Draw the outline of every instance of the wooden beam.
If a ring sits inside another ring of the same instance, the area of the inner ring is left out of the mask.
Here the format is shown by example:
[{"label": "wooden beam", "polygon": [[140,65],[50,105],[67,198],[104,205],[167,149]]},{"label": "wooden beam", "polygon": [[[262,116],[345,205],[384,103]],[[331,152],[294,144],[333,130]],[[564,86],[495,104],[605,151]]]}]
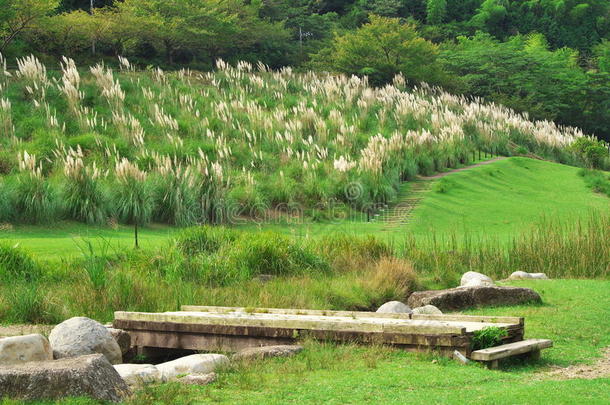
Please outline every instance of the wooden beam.
[{"label": "wooden beam", "polygon": [[180,311],[191,312],[224,313],[230,313],[234,312],[241,313],[263,313],[274,314],[297,315],[332,316],[359,318],[377,318],[400,319],[411,319],[411,314],[403,313],[383,313],[359,311],[345,311],[323,310],[297,309],[270,308],[256,307],[229,307],[205,306],[183,305]]},{"label": "wooden beam", "polygon": [[546,348],[552,347],[553,344],[551,340],[545,339],[529,339],[518,342],[511,343],[503,345],[471,352],[470,358],[473,360],[482,361],[492,361],[521,354],[528,353],[534,351],[539,351]]},{"label": "wooden beam", "polygon": [[239,314],[230,313],[226,314],[193,312],[142,313],[138,312],[115,312],[115,321],[145,321],[178,324],[199,324],[203,325],[280,328],[303,330],[320,330],[366,332],[384,332],[420,334],[454,334],[458,335],[466,333],[466,328],[448,322],[434,321],[423,321],[377,318],[357,318],[304,315],[260,314],[251,314],[247,313]]}]

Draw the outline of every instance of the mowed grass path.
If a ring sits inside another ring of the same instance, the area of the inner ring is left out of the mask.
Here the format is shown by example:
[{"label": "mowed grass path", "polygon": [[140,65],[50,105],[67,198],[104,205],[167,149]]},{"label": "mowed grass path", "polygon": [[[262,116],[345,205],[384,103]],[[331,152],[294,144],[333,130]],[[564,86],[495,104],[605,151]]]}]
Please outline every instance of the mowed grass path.
[{"label": "mowed grass path", "polygon": [[405,226],[402,230],[419,237],[467,235],[474,239],[494,237],[506,241],[522,232],[526,232],[541,221],[551,221],[558,220],[564,223],[585,219],[594,211],[610,212],[610,200],[607,196],[595,193],[585,185],[582,177],[578,175],[578,168],[550,162],[518,157],[513,157],[487,165],[452,174],[435,181],[432,189],[415,209],[412,222]]},{"label": "mowed grass path", "polygon": [[[47,226],[28,226],[20,225],[11,230],[0,230],[0,242],[7,242],[13,244],[19,244],[32,254],[36,259],[47,260],[54,260],[78,256],[88,249],[89,242],[97,254],[104,252],[110,254],[134,247],[134,232],[132,227],[126,226],[120,226],[116,228],[92,226],[71,222],[62,222]],[[165,242],[180,229],[167,226],[153,225],[139,230],[139,244],[144,249],[157,246]]]}]

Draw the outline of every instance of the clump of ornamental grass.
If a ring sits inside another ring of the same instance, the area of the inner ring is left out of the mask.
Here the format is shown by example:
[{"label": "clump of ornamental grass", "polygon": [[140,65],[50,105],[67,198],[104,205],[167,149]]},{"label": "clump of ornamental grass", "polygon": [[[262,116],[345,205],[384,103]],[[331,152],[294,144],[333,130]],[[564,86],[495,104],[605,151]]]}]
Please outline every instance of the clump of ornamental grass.
[{"label": "clump of ornamental grass", "polygon": [[91,224],[101,224],[105,223],[108,217],[108,201],[101,183],[102,173],[94,163],[90,166],[85,166],[81,157],[77,155],[68,155],[64,162],[64,170],[65,180],[63,185],[62,194],[63,201],[66,210],[71,219]]},{"label": "clump of ornamental grass", "polygon": [[195,179],[190,167],[182,165],[181,163],[169,158],[165,158],[158,162],[158,174],[155,179],[155,194],[156,206],[154,217],[158,221],[183,227],[191,225],[196,222],[196,196],[194,192]]},{"label": "clump of ornamental grass", "polygon": [[0,180],[0,224],[5,223],[12,221],[15,217],[14,207],[13,196],[12,194],[14,190],[4,181]]},{"label": "clump of ornamental grass", "polygon": [[20,222],[31,223],[48,223],[56,220],[58,208],[57,195],[49,180],[44,177],[42,173],[42,166],[37,163],[35,156],[25,152],[20,156],[19,165],[20,173],[17,177],[14,187],[15,209]]},{"label": "clump of ornamental grass", "polygon": [[12,118],[12,105],[9,99],[5,98],[0,98],[0,134],[4,137],[9,137],[14,134],[14,126]]}]

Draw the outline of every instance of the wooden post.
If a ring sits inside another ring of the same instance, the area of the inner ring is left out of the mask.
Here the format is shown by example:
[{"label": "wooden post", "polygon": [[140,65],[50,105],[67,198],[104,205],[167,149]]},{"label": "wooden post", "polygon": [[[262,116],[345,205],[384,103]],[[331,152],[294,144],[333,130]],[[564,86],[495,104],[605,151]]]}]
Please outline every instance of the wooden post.
[{"label": "wooden post", "polygon": [[488,369],[492,370],[497,369],[498,369],[499,365],[499,361],[497,360],[493,360],[486,363]]},{"label": "wooden post", "polygon": [[532,360],[536,361],[540,359],[541,355],[541,350],[534,350],[530,352],[529,357]]}]

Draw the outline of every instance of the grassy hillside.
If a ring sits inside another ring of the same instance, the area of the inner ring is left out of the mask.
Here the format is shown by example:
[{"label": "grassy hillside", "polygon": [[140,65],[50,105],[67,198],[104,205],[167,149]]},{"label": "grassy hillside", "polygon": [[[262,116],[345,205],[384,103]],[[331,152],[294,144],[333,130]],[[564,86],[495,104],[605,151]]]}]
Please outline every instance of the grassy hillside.
[{"label": "grassy hillside", "polygon": [[308,73],[299,75],[288,68],[276,71],[242,62],[234,68],[219,60],[217,71],[205,73],[186,71],[166,73],[158,69],[135,73],[124,59],[118,74],[101,64],[82,71],[69,58],[64,60],[59,71],[49,72],[34,56],[18,60],[18,70],[0,74],[0,222],[39,224],[65,219],[91,224],[155,222],[181,226],[199,223],[228,223],[242,217],[259,217],[280,206],[284,211],[298,210],[305,217],[316,217],[333,207],[337,212],[366,211],[393,198],[401,182],[420,174],[429,174],[472,161],[480,150],[506,154],[529,151],[563,162],[585,164],[585,157],[579,151],[593,141],[576,128],[562,128],[548,122],[534,122],[506,108],[454,96],[428,87],[410,89],[401,75],[390,85],[380,88],[371,87],[365,78]]},{"label": "grassy hillside", "polygon": [[511,158],[488,165],[453,174],[435,181],[431,191],[426,196],[415,210],[413,220],[408,227],[408,231],[419,237],[437,236],[441,237],[470,235],[473,239],[481,238],[487,239],[496,237],[503,240],[507,240],[531,229],[542,222],[554,221],[573,222],[584,219],[596,212],[610,212],[610,200],[607,196],[593,192],[586,184],[579,172],[579,168],[526,158]]}]

